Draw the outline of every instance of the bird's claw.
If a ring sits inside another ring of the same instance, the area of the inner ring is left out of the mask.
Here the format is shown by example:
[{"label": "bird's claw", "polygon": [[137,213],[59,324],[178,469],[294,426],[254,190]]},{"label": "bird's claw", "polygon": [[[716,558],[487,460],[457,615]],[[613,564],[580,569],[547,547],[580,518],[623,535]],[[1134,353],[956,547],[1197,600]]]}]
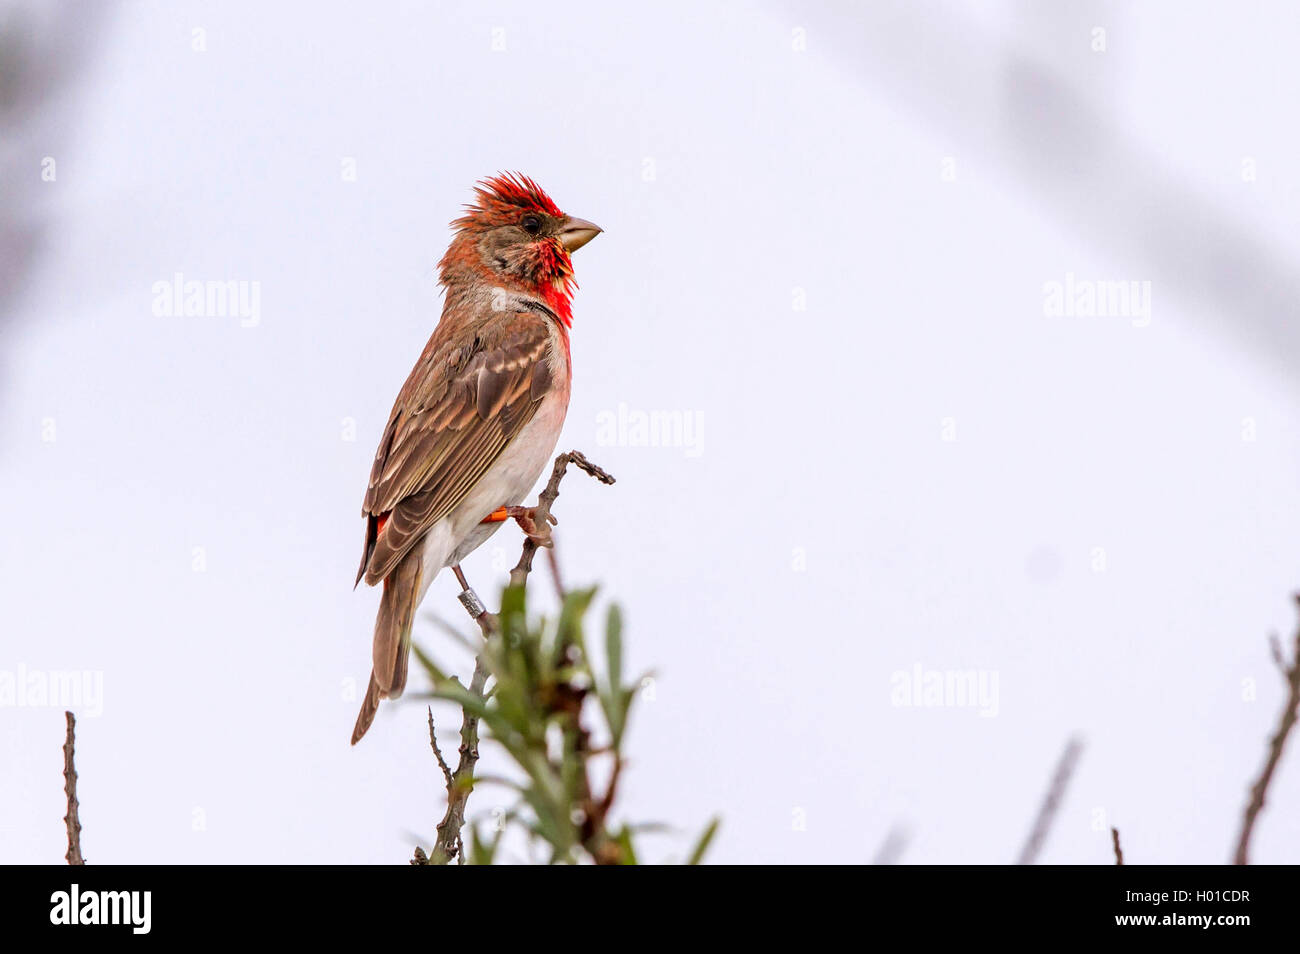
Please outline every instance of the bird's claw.
[{"label": "bird's claw", "polygon": [[536,507],[513,506],[506,508],[507,516],[514,519],[526,535],[536,546],[550,548],[554,546],[550,526],[558,523],[558,519],[553,515],[547,512],[545,521],[539,526],[537,522],[538,511]]}]

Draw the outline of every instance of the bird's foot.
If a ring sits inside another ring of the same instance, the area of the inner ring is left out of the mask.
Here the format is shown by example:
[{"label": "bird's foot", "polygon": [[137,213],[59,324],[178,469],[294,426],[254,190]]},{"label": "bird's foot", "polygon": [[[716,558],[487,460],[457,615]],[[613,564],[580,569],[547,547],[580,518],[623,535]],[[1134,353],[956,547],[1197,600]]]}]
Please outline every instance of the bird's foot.
[{"label": "bird's foot", "polygon": [[544,523],[539,527],[537,523],[537,507],[510,506],[498,508],[481,520],[483,524],[501,522],[513,518],[528,537],[539,547],[553,547],[553,542],[549,525],[557,524],[558,520],[554,515],[548,514],[548,523]]},{"label": "bird's foot", "polygon": [[547,519],[538,524],[538,513],[536,507],[513,506],[506,508],[507,516],[515,520],[528,538],[538,547],[553,548],[553,542],[550,526],[558,523],[557,518],[550,514],[546,514]]}]

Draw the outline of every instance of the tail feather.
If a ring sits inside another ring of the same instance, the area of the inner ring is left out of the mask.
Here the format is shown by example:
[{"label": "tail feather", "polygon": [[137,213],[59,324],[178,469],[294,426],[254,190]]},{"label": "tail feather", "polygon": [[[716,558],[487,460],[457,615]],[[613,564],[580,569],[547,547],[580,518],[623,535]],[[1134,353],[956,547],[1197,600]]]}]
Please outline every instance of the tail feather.
[{"label": "tail feather", "polygon": [[351,744],[355,745],[365,734],[371,725],[376,714],[382,694],[372,672],[366,696],[355,725],[351,740]]},{"label": "tail feather", "polygon": [[407,554],[385,580],[374,633],[372,674],[352,738],[353,745],[365,734],[373,720],[381,698],[399,698],[406,684],[411,635],[416,607],[421,595],[422,554],[417,549]]},{"label": "tail feather", "polygon": [[416,604],[419,599],[422,553],[412,552],[407,554],[385,580],[374,632],[373,653],[373,674],[385,697],[396,698],[400,696],[405,686],[410,641]]}]

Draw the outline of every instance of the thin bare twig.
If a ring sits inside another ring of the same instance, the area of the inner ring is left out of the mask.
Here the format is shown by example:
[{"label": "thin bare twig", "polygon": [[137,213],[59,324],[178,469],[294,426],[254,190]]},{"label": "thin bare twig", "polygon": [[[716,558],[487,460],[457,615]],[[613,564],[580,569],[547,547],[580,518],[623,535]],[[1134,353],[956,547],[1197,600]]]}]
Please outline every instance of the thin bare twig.
[{"label": "thin bare twig", "polygon": [[1115,863],[1118,867],[1124,865],[1123,853],[1121,846],[1119,833],[1116,827],[1111,828],[1113,848],[1115,859]]},{"label": "thin bare twig", "polygon": [[78,811],[79,807],[76,788],[77,782],[77,775],[74,764],[75,742],[75,717],[71,711],[65,712],[67,726],[65,742],[63,747],[64,763],[65,791],[67,798],[67,811],[65,817],[68,841],[68,850],[65,857],[69,865],[84,865],[85,861],[82,855],[80,841],[81,826]]},{"label": "thin bare twig", "polygon": [[[1259,816],[1266,802],[1266,794],[1282,756],[1289,735],[1296,723],[1300,707],[1300,627],[1298,625],[1292,658],[1288,666],[1283,656],[1280,644],[1275,636],[1271,641],[1270,650],[1275,663],[1281,671],[1288,688],[1287,700],[1277,727],[1270,740],[1265,764],[1259,776],[1250,789],[1248,802],[1243,814],[1242,825],[1234,856],[1234,865],[1248,865],[1250,841]],[[1295,598],[1300,604],[1300,593]]]},{"label": "thin bare twig", "polygon": [[[418,851],[412,864],[449,864],[453,858],[463,865],[464,855],[462,836],[466,804],[474,782],[473,774],[479,757],[478,746],[478,718],[467,709],[462,709],[461,744],[458,751],[458,763],[454,773],[443,758],[437,746],[430,706],[429,719],[431,742],[444,776],[447,795],[447,806],[443,817],[436,827],[437,837],[431,856],[424,856],[422,851]],[[486,698],[487,667],[481,652],[476,659],[475,669],[468,690],[480,699]],[[464,605],[480,628],[485,639],[490,635],[496,624],[496,618],[484,608],[475,616],[468,603]],[[470,586],[458,564],[452,568],[463,591],[470,591]]]},{"label": "thin bare twig", "polygon": [[[464,850],[462,838],[467,800],[474,785],[474,772],[478,759],[478,718],[465,708],[463,713],[458,763],[455,771],[451,772],[439,753],[433,733],[432,714],[430,710],[430,735],[446,780],[447,806],[443,819],[437,826],[437,839],[431,856],[426,857],[418,849],[413,864],[448,864],[453,858],[464,864]],[[551,508],[559,494],[559,485],[570,463],[606,484],[614,484],[614,478],[576,450],[557,455],[550,479],[540,496],[534,519],[538,527],[547,526]],[[509,576],[511,585],[525,585],[538,545],[530,538],[526,538],[520,560]],[[486,698],[486,685],[489,673],[483,654],[479,654],[468,691],[482,700]],[[484,610],[473,617],[480,627],[486,640],[498,624],[495,616]],[[463,590],[470,590],[469,585],[460,567],[456,565],[454,572]],[[558,567],[552,563],[557,588],[563,597]]]},{"label": "thin bare twig", "polygon": [[1058,763],[1028,839],[1023,847],[1017,864],[1029,865],[1034,863],[1049,833],[1057,811],[1063,799],[1071,777],[1082,752],[1083,743],[1076,737],[1069,739]]},{"label": "thin bare twig", "polygon": [[[575,450],[557,456],[549,482],[539,497],[534,521],[539,528],[545,526],[555,500],[559,494],[559,485],[570,463],[607,485],[615,483],[615,478],[596,465],[592,463],[581,453]],[[532,567],[533,561],[538,545],[530,538],[526,538],[520,560],[509,576],[511,585],[523,585]]]},{"label": "thin bare twig", "polygon": [[[437,826],[437,839],[429,862],[439,864],[446,864],[457,857],[463,864],[463,845],[461,835],[465,821],[466,804],[474,783],[473,773],[479,757],[478,744],[478,718],[465,709],[463,714],[458,764],[447,785],[448,803],[443,819]],[[479,698],[486,698],[485,689],[489,673],[483,655],[479,654],[468,691]]]},{"label": "thin bare twig", "polygon": [[441,752],[437,741],[431,705],[428,708],[428,720],[430,740],[430,744],[448,787],[453,786],[453,781],[452,772],[444,758]]}]

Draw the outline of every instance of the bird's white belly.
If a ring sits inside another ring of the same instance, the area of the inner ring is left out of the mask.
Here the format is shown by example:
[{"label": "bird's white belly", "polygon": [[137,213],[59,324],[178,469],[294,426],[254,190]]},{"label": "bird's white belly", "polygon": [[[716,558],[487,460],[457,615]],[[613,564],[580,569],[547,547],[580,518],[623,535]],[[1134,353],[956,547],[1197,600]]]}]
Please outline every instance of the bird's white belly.
[{"label": "bird's white belly", "polygon": [[502,526],[502,522],[483,524],[481,520],[500,507],[521,505],[551,459],[562,427],[567,409],[569,391],[568,386],[554,389],[544,397],[535,414],[452,513],[432,527],[426,537],[424,549],[424,569],[420,597],[441,568],[459,563]]}]

